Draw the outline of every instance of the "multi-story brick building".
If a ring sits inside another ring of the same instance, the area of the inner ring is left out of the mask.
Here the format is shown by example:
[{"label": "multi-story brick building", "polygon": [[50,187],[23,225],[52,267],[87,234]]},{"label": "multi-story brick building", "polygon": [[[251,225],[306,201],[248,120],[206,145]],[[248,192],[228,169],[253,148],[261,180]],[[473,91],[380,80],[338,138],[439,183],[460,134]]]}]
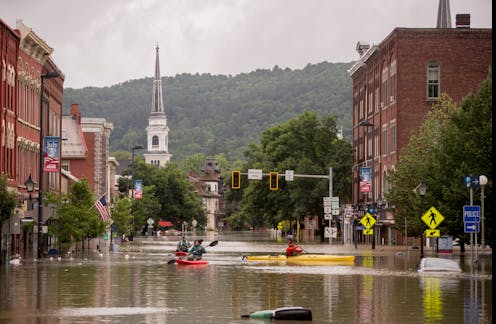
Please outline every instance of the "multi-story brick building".
[{"label": "multi-story brick building", "polygon": [[[72,104],[71,109],[71,116],[63,116],[63,128],[64,130],[62,152],[62,168],[70,173],[78,179],[86,179],[95,194],[99,197],[109,193],[109,188],[113,188],[114,183],[109,183],[114,177],[109,175],[109,138],[114,125],[101,118],[87,118],[81,117],[78,104]],[[111,199],[112,195],[107,197]]]},{"label": "multi-story brick building", "polygon": [[[387,206],[386,195],[389,187],[387,174],[395,169],[395,164],[400,158],[401,149],[408,144],[412,132],[417,129],[442,93],[446,93],[458,103],[469,93],[476,90],[480,82],[486,78],[492,62],[492,29],[470,29],[470,15],[464,14],[456,16],[456,29],[445,25],[440,28],[395,28],[380,44],[357,43],[357,50],[361,57],[348,72],[353,80],[353,142],[354,154],[353,177],[353,202],[356,212],[354,217],[360,217],[367,206],[374,200],[380,206]],[[389,211],[383,210],[379,212],[375,238],[377,243],[389,244],[395,240],[400,243],[401,235],[396,236],[391,226],[394,222],[394,215]],[[360,188],[360,167],[372,167],[373,190]],[[376,196],[372,200],[372,190]]]},{"label": "multi-story brick building", "polygon": [[16,83],[18,70],[17,62],[19,57],[19,49],[20,35],[1,20],[0,21],[0,63],[1,67],[0,86],[0,176],[6,176],[9,188],[15,188],[16,184],[15,152],[16,146],[16,138],[15,132],[17,125],[16,117],[17,111],[17,87]]},{"label": "multi-story brick building", "polygon": [[[19,254],[21,249],[27,253],[28,246],[32,245],[36,246],[29,235],[21,232],[21,225],[23,220],[32,219],[38,214],[38,208],[32,208],[33,204],[25,204],[31,197],[35,202],[39,196],[40,180],[40,131],[43,137],[48,136],[60,137],[61,131],[62,100],[64,76],[50,57],[53,49],[30,28],[24,24],[22,20],[18,20],[14,30],[0,20],[1,32],[0,44],[2,60],[2,73],[0,91],[1,112],[0,117],[1,130],[0,135],[0,175],[7,177],[9,189],[19,195],[19,204],[14,214],[7,223],[10,244],[9,253]],[[43,190],[60,192],[61,175],[59,168],[52,172],[45,172],[43,179]],[[25,183],[31,177],[35,184],[34,192],[28,193]],[[51,209],[44,208],[42,224],[51,216]],[[42,94],[42,76],[50,73],[56,73],[56,77],[44,78]],[[43,110],[40,114],[41,103],[43,99]],[[5,228],[1,228],[2,234],[6,232]]]}]

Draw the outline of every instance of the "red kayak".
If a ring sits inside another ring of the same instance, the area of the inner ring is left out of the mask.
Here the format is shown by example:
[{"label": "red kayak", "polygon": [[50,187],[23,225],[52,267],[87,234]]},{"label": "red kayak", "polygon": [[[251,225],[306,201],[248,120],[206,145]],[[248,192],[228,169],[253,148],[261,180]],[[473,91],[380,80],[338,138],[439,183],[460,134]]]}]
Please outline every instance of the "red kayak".
[{"label": "red kayak", "polygon": [[175,252],[175,256],[187,256],[188,254],[187,252],[181,251],[177,251],[179,252]]},{"label": "red kayak", "polygon": [[182,265],[207,265],[208,263],[208,261],[202,260],[190,260],[178,259],[176,260],[177,264]]}]

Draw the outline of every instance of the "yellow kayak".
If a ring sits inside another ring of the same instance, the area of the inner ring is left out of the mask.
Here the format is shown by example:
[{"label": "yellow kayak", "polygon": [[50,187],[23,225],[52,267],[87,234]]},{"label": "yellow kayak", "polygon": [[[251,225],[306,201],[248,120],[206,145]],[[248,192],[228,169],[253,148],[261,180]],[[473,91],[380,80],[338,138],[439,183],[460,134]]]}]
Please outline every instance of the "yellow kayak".
[{"label": "yellow kayak", "polygon": [[285,255],[260,255],[244,256],[249,261],[263,261],[286,262],[302,262],[300,263],[309,262],[354,262],[354,256],[344,255],[334,255],[312,254],[303,254],[295,256],[288,257]]}]

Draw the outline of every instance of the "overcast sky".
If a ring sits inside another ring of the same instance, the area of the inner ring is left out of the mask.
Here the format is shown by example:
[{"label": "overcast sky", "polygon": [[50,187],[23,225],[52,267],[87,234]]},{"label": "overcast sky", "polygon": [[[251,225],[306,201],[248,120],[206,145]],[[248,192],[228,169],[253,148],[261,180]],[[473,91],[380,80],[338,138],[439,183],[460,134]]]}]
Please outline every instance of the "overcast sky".
[{"label": "overcast sky", "polygon": [[[65,75],[65,87],[81,88],[87,86],[107,86],[133,79],[153,76],[156,44],[160,46],[160,66],[162,76],[173,76],[179,73],[239,74],[260,68],[267,69],[277,65],[282,68],[300,69],[309,63],[330,62],[350,62],[358,58],[355,48],[357,41],[381,42],[395,27],[436,27],[438,0],[42,0],[0,0],[0,18],[14,29],[19,18],[54,49],[53,58]],[[457,13],[470,13],[472,28],[492,28],[492,0],[450,0],[452,27]]]}]

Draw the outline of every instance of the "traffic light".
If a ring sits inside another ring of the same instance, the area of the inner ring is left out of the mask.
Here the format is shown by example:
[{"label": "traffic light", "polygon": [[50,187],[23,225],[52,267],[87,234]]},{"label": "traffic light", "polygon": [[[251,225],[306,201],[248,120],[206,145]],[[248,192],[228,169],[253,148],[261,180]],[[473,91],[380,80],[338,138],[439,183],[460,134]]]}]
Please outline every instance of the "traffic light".
[{"label": "traffic light", "polygon": [[278,190],[278,172],[270,172],[270,190]]},{"label": "traffic light", "polygon": [[241,182],[240,175],[240,171],[232,171],[232,184],[231,188],[234,189],[239,189],[240,187],[240,180]]}]

